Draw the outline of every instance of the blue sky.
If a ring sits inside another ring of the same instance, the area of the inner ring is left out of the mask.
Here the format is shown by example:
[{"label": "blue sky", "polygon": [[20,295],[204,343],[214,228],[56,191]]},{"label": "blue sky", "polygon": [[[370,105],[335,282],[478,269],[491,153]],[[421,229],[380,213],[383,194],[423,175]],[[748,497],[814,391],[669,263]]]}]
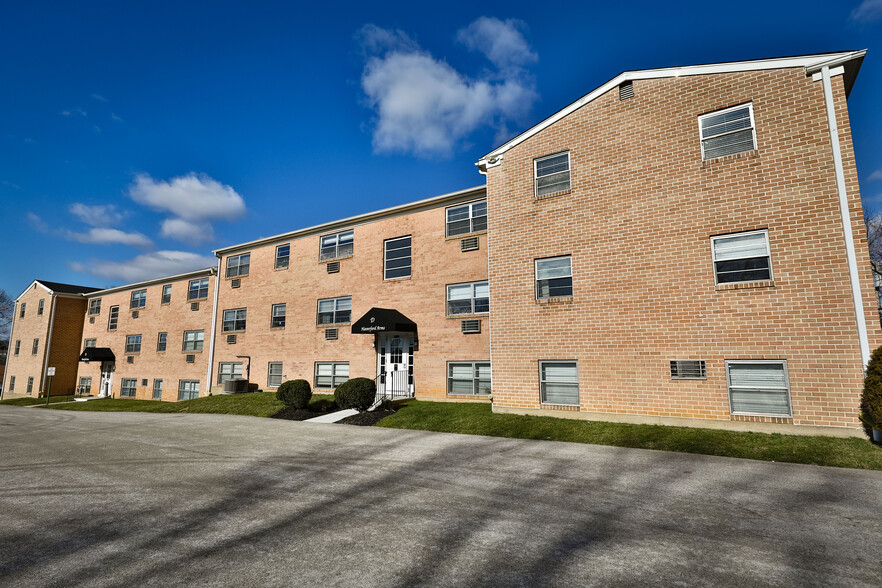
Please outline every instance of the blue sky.
[{"label": "blue sky", "polygon": [[473,3],[372,3],[170,2],[6,2],[0,22],[0,197],[2,204],[0,287],[15,297],[34,278],[104,287],[208,265],[212,249],[484,183],[473,163],[505,138],[525,129],[624,70],[870,48],[849,102],[864,203],[882,209],[882,43],[882,0],[828,2],[730,2],[721,7],[706,2],[584,3],[548,5],[515,1],[479,8]]}]

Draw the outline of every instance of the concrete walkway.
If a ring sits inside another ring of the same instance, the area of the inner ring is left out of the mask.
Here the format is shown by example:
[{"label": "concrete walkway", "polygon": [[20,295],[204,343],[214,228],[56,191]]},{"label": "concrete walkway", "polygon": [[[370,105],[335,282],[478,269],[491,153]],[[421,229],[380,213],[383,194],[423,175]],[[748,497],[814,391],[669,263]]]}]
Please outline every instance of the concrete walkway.
[{"label": "concrete walkway", "polygon": [[518,440],[218,415],[73,412],[0,406],[0,586],[355,586],[359,587],[470,586],[879,586],[882,529],[882,473],[564,443]]},{"label": "concrete walkway", "polygon": [[317,417],[307,419],[302,422],[317,423],[335,423],[348,417],[359,413],[354,409],[344,409]]}]

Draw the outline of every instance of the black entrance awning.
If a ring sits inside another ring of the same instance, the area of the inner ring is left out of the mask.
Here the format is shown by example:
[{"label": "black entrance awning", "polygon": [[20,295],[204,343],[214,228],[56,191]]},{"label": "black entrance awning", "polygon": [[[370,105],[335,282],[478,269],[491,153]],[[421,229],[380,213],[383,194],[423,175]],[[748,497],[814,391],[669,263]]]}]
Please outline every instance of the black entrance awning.
[{"label": "black entrance awning", "polygon": [[79,361],[83,362],[98,361],[115,361],[115,356],[110,348],[86,347],[79,357]]},{"label": "black entrance awning", "polygon": [[417,324],[398,311],[394,309],[372,308],[353,324],[350,331],[355,334],[363,333],[372,334],[372,333],[397,331],[402,332],[417,332]]}]

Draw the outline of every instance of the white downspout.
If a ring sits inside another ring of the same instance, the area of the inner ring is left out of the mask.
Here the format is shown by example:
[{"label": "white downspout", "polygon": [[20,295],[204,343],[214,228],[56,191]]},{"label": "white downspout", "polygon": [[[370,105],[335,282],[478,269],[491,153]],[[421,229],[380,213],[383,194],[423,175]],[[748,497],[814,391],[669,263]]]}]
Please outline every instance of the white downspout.
[{"label": "white downspout", "polygon": [[48,366],[54,323],[54,316],[57,298],[57,296],[54,292],[52,295],[52,307],[50,313],[50,323],[45,349],[45,356],[43,372],[41,376],[41,382],[39,390],[40,392],[44,391],[45,387],[46,374]]},{"label": "white downspout", "polygon": [[221,269],[221,258],[218,257],[217,271],[215,275],[215,284],[213,300],[212,315],[212,320],[210,334],[208,362],[207,383],[206,395],[210,394],[212,385],[213,365],[214,350],[217,316],[218,297],[220,285],[219,280]]},{"label": "white downspout", "polygon": [[4,373],[4,378],[2,382],[2,387],[0,387],[0,399],[2,399],[8,389],[6,385],[11,376],[9,367],[10,363],[10,358],[14,356],[12,354],[14,351],[14,332],[15,319],[19,311],[19,304],[17,300],[13,303],[13,311],[12,322],[10,328],[6,359]]},{"label": "white downspout", "polygon": [[870,357],[870,353],[865,313],[863,307],[852,226],[845,183],[838,127],[834,105],[829,67],[825,65],[822,69],[823,85],[834,165],[835,177],[846,248],[848,266],[862,362],[865,369]]}]

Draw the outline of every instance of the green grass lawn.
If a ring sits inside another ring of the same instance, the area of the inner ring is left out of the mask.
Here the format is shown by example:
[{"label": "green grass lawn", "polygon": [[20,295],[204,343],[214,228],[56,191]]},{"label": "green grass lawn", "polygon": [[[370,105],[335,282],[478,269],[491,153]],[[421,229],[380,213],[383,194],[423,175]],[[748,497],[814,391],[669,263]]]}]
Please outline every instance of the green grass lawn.
[{"label": "green grass lawn", "polygon": [[[190,413],[230,414],[268,417],[285,408],[284,404],[277,400],[274,392],[259,392],[254,393],[208,396],[186,401],[174,402],[167,402],[148,400],[122,399],[98,399],[54,406],[50,404],[49,409],[87,411],[120,412]],[[321,400],[333,400],[333,395],[312,395],[311,404]]]},{"label": "green grass lawn", "polygon": [[[46,398],[24,397],[4,400],[0,400],[0,405],[27,406],[43,404],[46,404]],[[71,395],[72,396],[50,396],[50,403],[67,402],[71,401],[76,397]]]},{"label": "green grass lawn", "polygon": [[513,438],[551,440],[755,459],[761,460],[865,469],[882,470],[882,449],[864,439],[754,433],[654,425],[637,425],[506,414],[492,414],[490,404],[407,401],[399,406],[398,412],[382,420],[377,426],[385,427],[482,435]]}]

